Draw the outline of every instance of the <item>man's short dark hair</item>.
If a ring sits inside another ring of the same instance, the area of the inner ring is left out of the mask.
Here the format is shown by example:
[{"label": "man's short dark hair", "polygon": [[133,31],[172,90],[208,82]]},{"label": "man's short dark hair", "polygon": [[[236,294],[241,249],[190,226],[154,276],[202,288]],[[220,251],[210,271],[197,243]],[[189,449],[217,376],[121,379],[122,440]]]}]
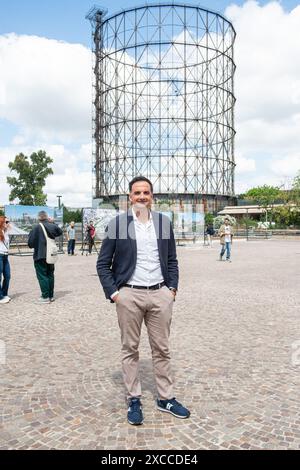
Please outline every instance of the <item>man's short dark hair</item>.
[{"label": "man's short dark hair", "polygon": [[43,220],[47,220],[48,219],[48,215],[47,215],[46,211],[42,211],[44,210],[38,212],[38,220],[43,221]]},{"label": "man's short dark hair", "polygon": [[132,186],[137,182],[142,181],[147,182],[150,186],[151,192],[153,195],[153,186],[150,180],[147,178],[143,176],[137,176],[131,180],[129,184],[129,189],[130,193],[132,190]]}]

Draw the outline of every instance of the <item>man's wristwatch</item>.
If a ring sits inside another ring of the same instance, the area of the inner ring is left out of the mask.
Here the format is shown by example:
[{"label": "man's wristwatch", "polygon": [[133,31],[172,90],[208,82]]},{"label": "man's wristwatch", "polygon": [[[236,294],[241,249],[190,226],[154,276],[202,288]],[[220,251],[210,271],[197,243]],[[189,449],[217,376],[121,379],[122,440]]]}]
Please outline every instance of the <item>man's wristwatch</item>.
[{"label": "man's wristwatch", "polygon": [[169,287],[169,290],[176,294],[177,290],[177,289],[173,287]]}]

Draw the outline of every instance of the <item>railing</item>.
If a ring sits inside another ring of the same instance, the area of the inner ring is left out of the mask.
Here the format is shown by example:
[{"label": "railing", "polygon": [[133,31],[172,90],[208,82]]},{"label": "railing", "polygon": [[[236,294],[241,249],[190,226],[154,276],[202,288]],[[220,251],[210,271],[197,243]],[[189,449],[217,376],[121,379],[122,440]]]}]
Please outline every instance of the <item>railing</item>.
[{"label": "railing", "polygon": [[183,244],[186,242],[191,242],[195,243],[196,241],[200,239],[202,240],[204,235],[197,232],[195,232],[189,231],[191,232],[186,231],[188,232],[175,232],[174,235],[175,240],[178,246]]}]

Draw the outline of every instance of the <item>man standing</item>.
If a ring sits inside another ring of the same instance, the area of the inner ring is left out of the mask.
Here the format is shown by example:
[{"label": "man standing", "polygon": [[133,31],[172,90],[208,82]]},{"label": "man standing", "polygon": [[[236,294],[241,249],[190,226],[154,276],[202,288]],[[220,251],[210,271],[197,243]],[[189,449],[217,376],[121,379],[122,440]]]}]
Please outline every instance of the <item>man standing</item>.
[{"label": "man standing", "polygon": [[94,239],[96,234],[96,230],[94,226],[93,221],[89,221],[91,222],[87,225],[86,234],[87,232],[88,251],[90,255],[92,253],[92,249],[93,245],[95,248],[95,243]]},{"label": "man standing", "polygon": [[68,251],[68,255],[74,255],[75,241],[75,222],[73,221],[72,220],[70,224],[67,228],[67,235],[68,245],[67,249]]},{"label": "man standing", "polygon": [[46,239],[42,228],[40,224],[43,224],[49,238],[54,239],[62,234],[62,230],[55,223],[49,222],[47,214],[45,211],[39,211],[38,216],[39,224],[32,229],[29,235],[28,242],[29,247],[34,249],[33,258],[37,277],[41,291],[41,297],[38,302],[41,303],[49,303],[55,300],[54,297],[54,264],[48,264],[46,261]]},{"label": "man standing", "polygon": [[221,262],[226,249],[226,261],[227,261],[231,262],[230,258],[231,254],[231,247],[233,235],[233,230],[230,224],[229,225],[229,220],[230,219],[226,218],[224,220],[224,224],[220,227],[219,232],[220,239],[220,243],[222,246],[220,254],[220,260]]},{"label": "man standing", "polygon": [[215,233],[215,231],[212,224],[210,224],[207,226],[206,233],[208,241],[208,244],[211,248],[212,246],[212,240],[213,240],[212,238]]},{"label": "man standing", "polygon": [[190,412],[176,400],[173,394],[173,382],[171,377],[170,362],[169,339],[173,305],[178,285],[178,266],[174,236],[170,221],[167,217],[159,213],[150,211],[153,200],[153,185],[146,177],[138,176],[129,183],[129,197],[132,207],[127,213],[119,215],[109,223],[97,262],[97,271],[106,297],[116,304],[119,326],[121,331],[123,376],[129,405],[127,417],[129,423],[135,425],[143,424],[143,415],[141,405],[141,383],[138,375],[139,361],[139,346],[142,323],[146,325],[152,352],[152,357],[158,394],[157,408],[161,411],[170,413],[179,418],[189,418]]}]

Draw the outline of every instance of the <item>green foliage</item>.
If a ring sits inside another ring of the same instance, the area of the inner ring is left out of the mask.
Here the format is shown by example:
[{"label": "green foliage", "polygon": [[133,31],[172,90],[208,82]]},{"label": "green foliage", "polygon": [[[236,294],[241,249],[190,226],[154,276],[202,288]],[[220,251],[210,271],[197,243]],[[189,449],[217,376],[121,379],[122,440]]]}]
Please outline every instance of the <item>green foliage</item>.
[{"label": "green foliage", "polygon": [[161,199],[157,201],[156,200],[156,204],[159,206],[165,205],[168,206],[169,206],[173,203],[168,199]]},{"label": "green foliage", "polygon": [[17,155],[13,161],[8,164],[10,171],[14,171],[19,176],[7,177],[7,182],[12,188],[9,197],[9,201],[12,201],[18,198],[20,204],[27,205],[45,205],[47,200],[47,195],[43,193],[43,188],[48,175],[53,174],[53,170],[49,166],[53,161],[51,157],[47,156],[45,151],[40,150],[37,152],[32,153],[29,157],[21,153]]},{"label": "green foliage", "polygon": [[213,214],[209,213],[206,213],[205,216],[205,224],[208,225],[213,224],[214,222],[214,218]]},{"label": "green foliage", "polygon": [[171,200],[167,199],[160,199],[155,202],[155,206],[157,207],[160,212],[169,212],[172,208],[172,204]]},{"label": "green foliage", "polygon": [[300,207],[300,170],[299,170],[297,175],[294,179],[292,189],[290,193],[291,198],[290,196],[291,202],[293,202],[298,207]]},{"label": "green foliage", "polygon": [[0,209],[0,216],[4,216],[5,215],[4,211]]},{"label": "green foliage", "polygon": [[225,218],[229,219],[229,224],[233,226],[236,225],[236,221],[235,217],[228,215],[220,215],[216,217],[215,216],[213,224],[215,229],[218,229],[224,224]]},{"label": "green foliage", "polygon": [[65,224],[67,223],[68,224],[72,221],[74,221],[76,223],[81,223],[82,221],[82,210],[80,209],[78,209],[74,211],[67,209],[63,204],[63,223]]},{"label": "green foliage", "polygon": [[272,216],[277,228],[285,228],[291,226],[300,226],[300,211],[298,206],[287,204],[285,206],[277,207],[273,210],[273,212]]},{"label": "green foliage", "polygon": [[244,194],[244,197],[251,200],[260,206],[264,207],[265,208],[275,203],[276,200],[280,197],[280,193],[281,193],[279,188],[274,186],[263,185],[263,186],[254,187]]},{"label": "green foliage", "polygon": [[293,185],[293,189],[295,190],[299,190],[300,192],[300,170],[299,170],[295,178],[294,177]]},{"label": "green foliage", "polygon": [[248,216],[244,216],[240,218],[238,222],[238,225],[242,227],[243,226],[248,227],[248,228],[252,227],[256,228],[258,223],[257,221]]}]

